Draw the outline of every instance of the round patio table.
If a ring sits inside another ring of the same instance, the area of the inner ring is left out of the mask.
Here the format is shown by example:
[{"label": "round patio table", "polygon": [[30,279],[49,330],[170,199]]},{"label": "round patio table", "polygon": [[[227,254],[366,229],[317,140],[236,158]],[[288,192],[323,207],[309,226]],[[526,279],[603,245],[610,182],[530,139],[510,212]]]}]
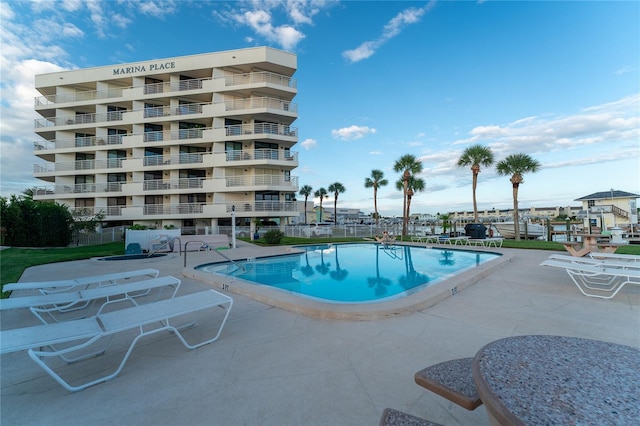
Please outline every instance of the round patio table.
[{"label": "round patio table", "polygon": [[475,356],[472,366],[473,377],[480,397],[486,408],[492,424],[507,425],[553,425],[570,424],[619,425],[636,424],[640,418],[640,349],[612,343],[571,337],[539,335],[504,338],[486,345]]}]

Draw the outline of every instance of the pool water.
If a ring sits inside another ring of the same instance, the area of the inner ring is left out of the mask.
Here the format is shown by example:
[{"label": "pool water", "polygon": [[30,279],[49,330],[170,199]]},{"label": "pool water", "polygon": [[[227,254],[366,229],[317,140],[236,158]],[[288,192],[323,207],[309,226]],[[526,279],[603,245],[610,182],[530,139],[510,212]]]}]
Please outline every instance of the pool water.
[{"label": "pool water", "polygon": [[387,247],[376,244],[331,244],[295,247],[305,252],[288,255],[231,263],[200,265],[197,270],[236,277],[258,284],[265,285],[326,302],[363,303],[380,302],[408,295],[500,256],[496,253],[442,249],[395,245]]}]

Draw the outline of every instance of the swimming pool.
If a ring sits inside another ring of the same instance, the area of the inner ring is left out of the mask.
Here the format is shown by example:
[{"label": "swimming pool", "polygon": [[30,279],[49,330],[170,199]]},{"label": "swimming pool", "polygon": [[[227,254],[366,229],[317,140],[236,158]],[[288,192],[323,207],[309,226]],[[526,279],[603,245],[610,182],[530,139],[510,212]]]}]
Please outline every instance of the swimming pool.
[{"label": "swimming pool", "polygon": [[278,289],[289,293],[323,302],[334,303],[373,303],[389,301],[409,295],[497,258],[500,254],[481,251],[450,250],[400,245],[385,247],[379,244],[330,244],[311,246],[298,246],[299,253],[245,261],[200,265],[196,269],[202,272],[225,275]]}]

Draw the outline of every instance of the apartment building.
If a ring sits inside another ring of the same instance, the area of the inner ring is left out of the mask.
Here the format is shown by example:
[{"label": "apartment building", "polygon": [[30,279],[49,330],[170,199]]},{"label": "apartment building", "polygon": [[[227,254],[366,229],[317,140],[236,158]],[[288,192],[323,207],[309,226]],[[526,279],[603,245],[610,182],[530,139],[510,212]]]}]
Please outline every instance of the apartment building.
[{"label": "apartment building", "polygon": [[34,176],[45,182],[34,190],[34,199],[64,204],[81,216],[103,212],[108,226],[138,224],[154,228],[182,228],[184,233],[216,233],[219,226],[229,226],[234,216],[237,225],[249,225],[255,218],[283,223],[299,216],[295,195],[298,190],[298,178],[291,173],[298,165],[298,153],[291,150],[297,142],[298,132],[292,125],[298,116],[297,107],[293,100],[297,92],[296,80],[292,77],[297,68],[297,55],[266,47],[257,47],[36,75],[35,86],[41,95],[35,99],[35,111],[42,117],[35,119],[35,133],[41,138],[34,143],[34,153],[40,161],[34,168]]}]

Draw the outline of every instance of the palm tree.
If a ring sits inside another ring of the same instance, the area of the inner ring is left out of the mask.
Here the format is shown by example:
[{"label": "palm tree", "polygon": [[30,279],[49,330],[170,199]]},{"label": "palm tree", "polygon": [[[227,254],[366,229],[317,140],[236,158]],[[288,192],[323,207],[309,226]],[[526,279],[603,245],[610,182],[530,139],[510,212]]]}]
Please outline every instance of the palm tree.
[{"label": "palm tree", "polygon": [[313,190],[311,186],[307,185],[305,185],[300,189],[299,194],[304,196],[304,200],[305,218],[305,224],[307,224],[307,209],[306,209],[308,198],[312,193]]},{"label": "palm tree", "polygon": [[514,221],[515,239],[520,241],[518,204],[518,193],[519,185],[524,182],[522,174],[526,172],[536,172],[540,166],[540,162],[525,154],[512,154],[496,164],[497,171],[499,175],[511,175],[510,182],[512,183],[513,199]]},{"label": "palm tree", "polygon": [[323,217],[322,203],[324,198],[328,198],[327,191],[325,188],[320,188],[319,190],[315,191],[314,196],[314,197],[318,197],[320,200],[320,221],[322,221]]},{"label": "palm tree", "polygon": [[473,177],[472,189],[473,195],[474,222],[478,223],[478,216],[476,196],[477,181],[480,170],[480,165],[487,167],[493,164],[494,158],[492,151],[488,148],[478,144],[465,148],[465,150],[459,159],[457,165],[463,167],[471,166]]},{"label": "palm tree", "polygon": [[371,177],[365,178],[365,188],[374,188],[374,202],[375,222],[378,227],[378,220],[379,218],[377,206],[377,191],[379,187],[385,186],[388,184],[388,180],[384,179],[384,173],[380,170],[375,169],[371,171]]},{"label": "palm tree", "polygon": [[403,185],[403,227],[402,234],[403,236],[407,234],[407,226],[408,222],[407,207],[408,183],[411,176],[421,172],[422,170],[422,164],[414,155],[406,154],[394,163],[394,171],[403,173],[402,177]]},{"label": "palm tree", "polygon": [[328,191],[335,193],[334,194],[334,224],[337,224],[337,205],[338,197],[339,193],[344,193],[346,190],[342,183],[336,182],[330,185],[329,184]]},{"label": "palm tree", "polygon": [[[410,206],[412,197],[415,192],[424,191],[425,183],[423,179],[413,176],[409,176],[408,180],[402,179],[396,182],[396,188],[402,191],[406,184],[406,211],[407,225],[408,223],[408,219],[410,216]],[[403,229],[403,235],[407,234],[405,233],[406,229]]]}]

